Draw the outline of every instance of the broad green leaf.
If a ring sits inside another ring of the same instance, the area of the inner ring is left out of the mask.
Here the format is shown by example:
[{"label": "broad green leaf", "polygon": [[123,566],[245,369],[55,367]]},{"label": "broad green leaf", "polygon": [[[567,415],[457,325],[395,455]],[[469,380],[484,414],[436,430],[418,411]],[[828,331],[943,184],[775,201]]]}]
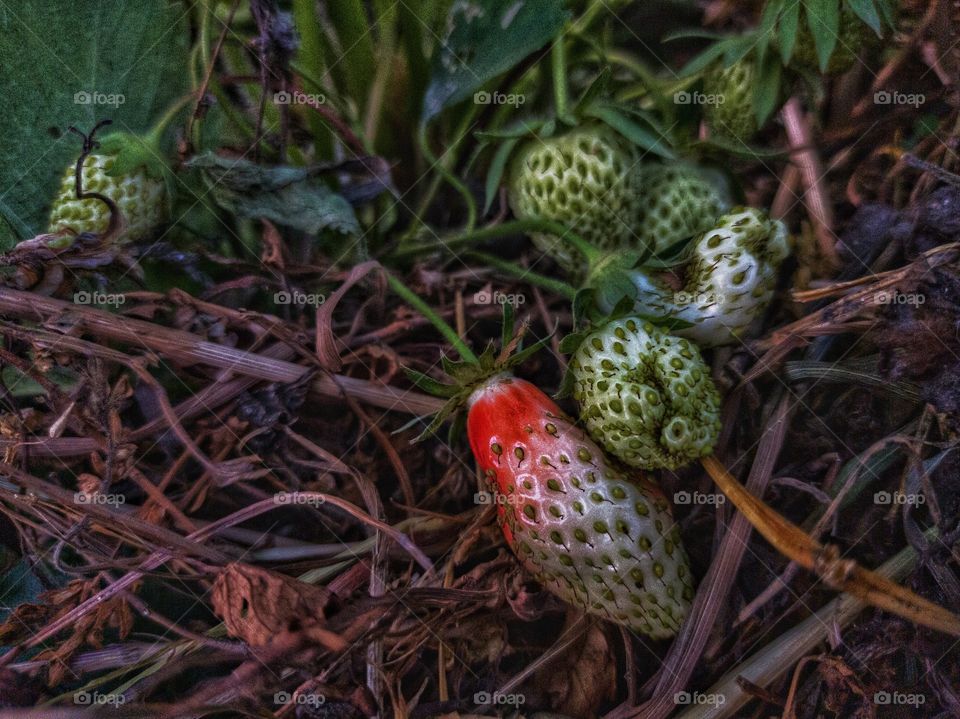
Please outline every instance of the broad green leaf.
[{"label": "broad green leaf", "polygon": [[754,109],[757,121],[758,127],[762,127],[773,111],[777,106],[779,100],[782,71],[782,65],[775,57],[770,56],[762,63],[756,75],[757,81],[754,90]]},{"label": "broad green leaf", "polygon": [[895,28],[898,10],[898,4],[897,0],[876,0],[876,2],[887,26],[891,28]]},{"label": "broad green leaf", "polygon": [[561,353],[569,355],[574,353],[588,333],[585,331],[579,331],[568,334],[559,341],[559,349]]},{"label": "broad green leaf", "polygon": [[356,103],[362,108],[366,106],[369,92],[375,72],[375,56],[374,39],[367,14],[366,3],[361,0],[338,0],[324,5],[331,26],[335,31],[341,49],[336,62],[327,69],[340,79],[343,88]]},{"label": "broad green leaf", "polygon": [[678,73],[678,77],[683,78],[689,77],[702,71],[719,59],[725,53],[726,41],[722,40],[711,45],[698,55],[689,61]]},{"label": "broad green leaf", "polygon": [[757,27],[757,33],[761,35],[768,35],[772,33],[776,25],[779,16],[784,6],[784,0],[768,0],[764,6],[760,22]]},{"label": "broad green leaf", "polygon": [[652,128],[656,132],[660,134],[666,135],[669,129],[665,126],[660,117],[654,112],[649,111],[630,103],[614,102],[609,102],[605,104],[628,117],[636,118],[641,120]]},{"label": "broad green leaf", "polygon": [[666,159],[672,159],[676,156],[667,146],[663,138],[645,129],[610,106],[595,106],[587,109],[585,114],[600,120],[622,135],[638,147]]},{"label": "broad green leaf", "polygon": [[691,144],[693,148],[715,148],[722,151],[717,160],[723,160],[723,154],[731,154],[736,156],[754,160],[772,158],[778,158],[782,159],[788,157],[790,153],[785,150],[777,150],[758,147],[737,141],[730,141],[718,135],[704,141],[698,141]]},{"label": "broad green leaf", "polygon": [[729,67],[735,64],[749,55],[762,42],[762,38],[758,38],[752,33],[738,37],[728,39],[725,44],[724,61],[724,66]]},{"label": "broad green leaf", "polygon": [[531,137],[535,134],[541,134],[546,137],[552,135],[552,129],[548,132],[544,132],[538,133],[538,131],[545,127],[547,123],[542,120],[523,120],[523,121],[501,129],[482,131],[478,131],[474,133],[477,138],[484,141],[493,140],[493,141],[526,137]]},{"label": "broad green leaf", "polygon": [[99,120],[112,119],[111,131],[143,133],[155,122],[174,98],[185,90],[187,15],[181,5],[161,0],[78,2],[74,0],[23,0],[0,5],[0,66],[4,80],[4,110],[0,119],[0,251],[45,230],[48,210],[64,169],[80,155],[81,141],[66,129],[72,125],[87,133]]},{"label": "broad green leaf", "polygon": [[850,9],[879,36],[882,34],[881,29],[881,19],[873,0],[847,0]]},{"label": "broad green leaf", "polygon": [[788,64],[792,56],[796,43],[798,33],[800,4],[799,2],[789,2],[781,16],[778,28],[778,41],[783,64]]},{"label": "broad green leaf", "polygon": [[484,213],[488,212],[495,198],[505,171],[506,166],[514,148],[518,142],[518,138],[512,138],[504,141],[498,146],[490,165],[486,179],[485,192],[486,196],[484,208]]},{"label": "broad green leaf", "polygon": [[596,100],[607,95],[610,82],[611,71],[609,66],[603,68],[596,78],[595,78],[584,92],[577,102],[575,108],[578,111],[591,104]]},{"label": "broad green leaf", "polygon": [[312,234],[328,229],[347,234],[360,234],[360,229],[353,209],[346,199],[332,191],[324,182],[308,169],[285,166],[265,166],[241,159],[233,159],[206,153],[186,163],[188,168],[200,170],[209,185],[217,204],[240,217],[265,219]]},{"label": "broad green leaf", "polygon": [[839,0],[808,0],[805,7],[807,23],[813,37],[819,65],[821,72],[825,72],[838,39],[839,25]]},{"label": "broad green leaf", "polygon": [[424,96],[422,122],[428,121],[446,108],[468,97],[499,75],[511,69],[527,56],[545,45],[559,34],[568,16],[560,0],[458,0],[450,8],[445,36],[439,41],[432,60],[431,77]]}]

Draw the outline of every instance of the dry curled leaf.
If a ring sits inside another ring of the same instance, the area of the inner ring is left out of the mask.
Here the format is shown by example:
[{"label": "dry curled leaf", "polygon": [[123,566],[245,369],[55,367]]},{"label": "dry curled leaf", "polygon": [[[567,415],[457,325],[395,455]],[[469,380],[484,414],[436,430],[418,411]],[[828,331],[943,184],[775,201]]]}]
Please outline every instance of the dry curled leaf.
[{"label": "dry curled leaf", "polygon": [[347,291],[380,265],[375,261],[367,261],[354,267],[342,285],[330,295],[316,313],[316,327],[317,333],[315,350],[318,359],[325,368],[336,372],[342,366],[332,325],[333,319],[333,313],[337,305]]},{"label": "dry curled leaf", "polygon": [[246,564],[234,563],[227,566],[216,579],[212,591],[212,602],[215,613],[223,620],[230,635],[239,638],[254,647],[267,645],[277,636],[302,631],[331,649],[346,648],[346,642],[335,634],[322,628],[326,610],[330,605],[332,597],[327,590],[304,583],[290,577]]},{"label": "dry curled leaf", "polygon": [[579,717],[593,717],[597,709],[613,697],[616,687],[616,662],[607,637],[599,625],[593,624],[584,632],[583,636],[561,655],[537,673],[537,683],[550,699],[550,706],[568,716]]}]

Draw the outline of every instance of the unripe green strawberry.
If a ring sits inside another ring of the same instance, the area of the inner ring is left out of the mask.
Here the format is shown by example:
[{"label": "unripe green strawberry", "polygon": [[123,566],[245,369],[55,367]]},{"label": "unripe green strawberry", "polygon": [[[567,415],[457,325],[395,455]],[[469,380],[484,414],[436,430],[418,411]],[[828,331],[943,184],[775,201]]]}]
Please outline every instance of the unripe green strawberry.
[{"label": "unripe green strawberry", "polygon": [[717,218],[730,207],[729,199],[716,182],[710,181],[701,169],[684,163],[658,164],[645,165],[640,171],[640,199],[636,230],[641,245],[652,249],[655,255],[662,254],[681,241],[692,237],[712,227]]},{"label": "unripe green strawberry", "polygon": [[720,431],[720,397],[697,347],[691,341],[671,335],[641,318],[628,317],[610,322],[585,338],[571,359],[570,368],[573,375],[573,394],[580,407],[580,414],[590,435],[610,453],[628,465],[645,469],[665,468],[674,469],[711,453]]},{"label": "unripe green strawberry", "polygon": [[[136,241],[145,237],[165,220],[166,212],[166,189],[162,180],[151,178],[143,167],[117,176],[110,175],[115,159],[113,155],[93,154],[85,159],[83,167],[83,192],[97,192],[113,200],[122,213],[126,222],[126,230],[118,240],[122,242]],[[75,192],[75,165],[71,164],[64,172],[59,192],[54,200],[49,219],[49,231],[53,232],[68,226],[78,233],[87,232],[99,234],[106,230],[110,217],[109,207],[103,202],[95,198],[77,199]]]},{"label": "unripe green strawberry", "polygon": [[[636,167],[638,160],[634,146],[606,125],[590,123],[559,136],[528,141],[511,163],[509,198],[514,214],[520,219],[540,218],[557,222],[572,230],[599,249],[611,249],[631,244],[639,197]],[[582,265],[582,259],[568,244],[551,235],[536,232],[531,237],[537,248],[568,268]]]},{"label": "unripe green strawberry", "polygon": [[629,476],[611,465],[600,448],[533,384],[501,373],[481,384],[470,396],[467,426],[471,449],[494,494],[505,540],[529,570],[551,591],[572,604],[658,639],[673,636],[685,617],[693,595],[692,578],[677,526],[673,522],[668,501],[656,485],[640,475]]},{"label": "unripe green strawberry", "polygon": [[[641,268],[628,271],[628,275],[637,291],[635,306],[637,312],[649,316],[680,319],[692,326],[676,329],[675,334],[691,339],[701,346],[716,346],[730,343],[743,334],[768,303],[773,293],[779,266],[789,253],[789,239],[784,223],[768,218],[760,209],[740,207],[719,218],[714,227],[691,242],[689,260],[677,271],[683,276],[679,289],[653,270]],[[609,313],[614,308],[601,301],[601,308]]]},{"label": "unripe green strawberry", "polygon": [[748,57],[735,63],[727,68],[717,65],[704,76],[704,93],[708,96],[714,96],[716,101],[704,105],[704,116],[711,131],[719,136],[746,143],[758,129],[753,104],[755,67],[752,59]]},{"label": "unripe green strawberry", "polygon": [[[877,43],[877,35],[850,8],[844,1],[841,5],[836,43],[827,63],[826,74],[832,75],[844,73],[853,67],[863,49]],[[790,65],[804,68],[814,72],[819,72],[819,61],[813,35],[802,13]]]}]

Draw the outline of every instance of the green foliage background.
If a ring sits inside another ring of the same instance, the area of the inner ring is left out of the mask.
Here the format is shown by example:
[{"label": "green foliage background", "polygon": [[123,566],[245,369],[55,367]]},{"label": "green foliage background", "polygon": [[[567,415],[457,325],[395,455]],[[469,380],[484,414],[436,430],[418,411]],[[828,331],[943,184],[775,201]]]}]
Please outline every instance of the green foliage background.
[{"label": "green foliage background", "polygon": [[[182,4],[157,0],[78,2],[73,0],[27,0],[0,4],[0,75],[5,109],[0,115],[0,251],[44,230],[49,204],[65,166],[80,154],[80,138],[67,131],[71,124],[86,132],[99,120],[112,119],[110,130],[144,132],[166,104],[185,89],[186,47],[186,9]],[[123,105],[77,104],[74,95],[83,92],[124,96]]]}]

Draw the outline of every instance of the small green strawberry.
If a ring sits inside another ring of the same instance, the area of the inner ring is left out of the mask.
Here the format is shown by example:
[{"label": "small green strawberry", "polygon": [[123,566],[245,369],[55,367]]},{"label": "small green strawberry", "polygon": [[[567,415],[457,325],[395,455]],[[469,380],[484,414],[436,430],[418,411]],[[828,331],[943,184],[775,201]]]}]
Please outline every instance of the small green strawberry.
[{"label": "small green strawberry", "polygon": [[[625,272],[635,291],[635,311],[643,315],[681,320],[691,326],[676,329],[675,334],[691,339],[703,347],[729,344],[744,334],[772,297],[779,267],[790,251],[788,233],[782,222],[768,218],[760,209],[739,207],[719,218],[714,227],[693,240],[688,249],[690,258],[676,270],[680,275],[679,283],[672,283],[655,270],[641,267]],[[600,292],[597,300],[603,312],[611,312],[617,302]]]},{"label": "small green strawberry", "polygon": [[[586,124],[559,136],[531,139],[523,146],[512,161],[508,188],[511,207],[518,219],[538,218],[557,222],[571,229],[592,245],[600,249],[611,249],[631,244],[635,219],[638,213],[639,188],[636,167],[639,158],[635,147],[607,125]],[[580,266],[582,259],[570,246],[551,235],[536,233],[531,236],[537,248],[567,267]]]},{"label": "small green strawberry", "polygon": [[496,375],[477,387],[469,397],[467,427],[471,449],[494,494],[499,520],[507,543],[536,578],[565,601],[658,639],[673,636],[688,612],[693,593],[691,573],[676,524],[671,516],[669,503],[656,485],[642,476],[628,476],[609,463],[601,449],[536,386],[506,374]]},{"label": "small green strawberry", "polygon": [[680,242],[711,228],[719,216],[730,207],[730,201],[720,183],[711,181],[702,169],[685,163],[647,164],[640,169],[640,192],[639,211],[635,226],[640,246],[651,248],[655,255],[665,255]]},{"label": "small green strawberry", "polygon": [[586,336],[571,359],[570,367],[573,377],[573,393],[590,436],[616,457],[628,465],[645,469],[674,469],[711,453],[720,431],[720,396],[696,345],[686,339],[678,338],[639,318],[629,317],[612,321]]},{"label": "small green strawberry", "polygon": [[[125,232],[118,240],[122,242],[136,241],[144,238],[164,221],[166,215],[167,195],[164,181],[152,178],[143,167],[120,174],[114,174],[115,156],[106,154],[92,154],[85,159],[82,173],[83,191],[100,193],[111,199],[122,213],[126,222]],[[75,165],[71,164],[64,172],[59,191],[53,203],[49,220],[49,232],[55,232],[67,227],[79,234],[85,232],[100,234],[106,230],[111,213],[105,203],[95,198],[77,199],[75,191]]]},{"label": "small green strawberry", "polygon": [[704,94],[714,100],[704,105],[704,117],[712,132],[719,136],[738,142],[745,143],[755,134],[758,128],[753,105],[755,74],[755,68],[753,59],[749,57],[738,61],[726,68],[719,65],[714,66],[704,77]]}]

